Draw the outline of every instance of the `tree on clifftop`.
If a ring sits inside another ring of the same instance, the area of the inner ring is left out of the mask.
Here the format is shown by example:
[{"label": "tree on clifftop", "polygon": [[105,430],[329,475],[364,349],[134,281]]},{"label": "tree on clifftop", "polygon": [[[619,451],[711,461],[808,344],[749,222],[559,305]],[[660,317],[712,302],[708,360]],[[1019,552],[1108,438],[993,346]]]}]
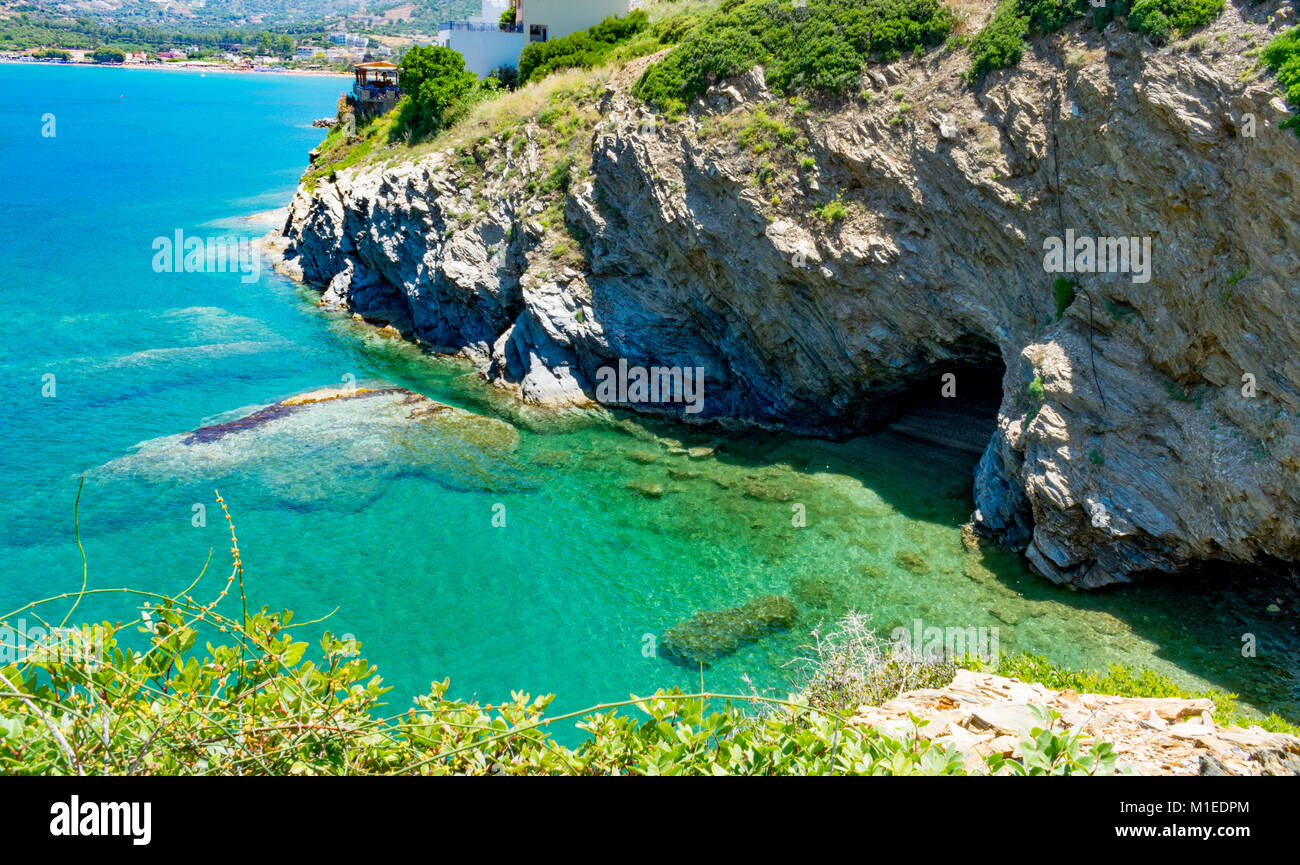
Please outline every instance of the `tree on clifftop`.
[{"label": "tree on clifftop", "polygon": [[459,53],[444,46],[413,47],[403,57],[399,74],[399,84],[406,98],[400,117],[401,126],[417,136],[434,133],[446,125],[450,110],[478,88],[478,80],[474,73],[465,68],[464,57]]}]

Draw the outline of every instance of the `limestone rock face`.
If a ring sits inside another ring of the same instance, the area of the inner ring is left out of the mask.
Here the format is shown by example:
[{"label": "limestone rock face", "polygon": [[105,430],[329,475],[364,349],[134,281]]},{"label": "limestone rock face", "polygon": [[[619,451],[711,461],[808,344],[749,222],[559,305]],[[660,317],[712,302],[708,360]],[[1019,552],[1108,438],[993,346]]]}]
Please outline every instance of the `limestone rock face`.
[{"label": "limestone rock face", "polygon": [[[611,82],[591,144],[591,161],[564,198],[565,221],[583,241],[585,264],[573,269],[550,259],[526,184],[544,170],[535,147],[527,146],[470,198],[460,168],[443,152],[396,167],[359,166],[296,196],[283,233],[289,266],[325,290],[324,301],[390,321],[431,349],[476,359],[487,378],[540,405],[589,405],[599,368],[619,362],[706,369],[703,411],[684,420],[736,420],[831,437],[869,428],[890,414],[893,396],[957,369],[957,399],[982,376],[1002,376],[998,425],[976,472],[975,527],[1023,550],[1034,567],[1053,581],[1089,588],[1200,562],[1267,563],[1300,561],[1300,267],[1300,139],[1285,129],[1269,81],[1241,76],[1252,61],[1233,52],[1190,54],[1156,49],[1115,25],[1064,37],[1065,65],[1033,56],[971,88],[958,79],[969,59],[949,52],[872,69],[862,83],[875,97],[818,101],[802,114],[768,91],[759,68],[702,96],[680,122],[657,121],[627,93],[629,81]],[[1149,271],[1063,274],[1076,282],[1074,300],[1059,311],[1043,241],[1068,236],[1149,241]],[[760,109],[798,128],[813,166],[739,146],[736,133]],[[779,198],[755,176],[770,156],[781,185]],[[840,220],[816,212],[837,196],[848,208]],[[1229,8],[1223,27],[1250,27]]]}]

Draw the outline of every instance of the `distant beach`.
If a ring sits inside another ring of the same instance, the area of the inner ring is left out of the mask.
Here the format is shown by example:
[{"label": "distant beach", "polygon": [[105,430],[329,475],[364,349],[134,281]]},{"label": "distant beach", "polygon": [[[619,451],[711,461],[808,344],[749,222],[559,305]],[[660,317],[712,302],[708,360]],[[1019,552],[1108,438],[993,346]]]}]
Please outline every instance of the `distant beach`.
[{"label": "distant beach", "polygon": [[58,66],[81,68],[89,67],[100,68],[160,70],[195,72],[210,72],[328,77],[351,78],[351,73],[326,70],[305,70],[301,69],[237,67],[226,65],[201,65],[193,63],[118,63],[66,62],[32,59],[25,60],[7,57],[0,59],[0,64]]}]

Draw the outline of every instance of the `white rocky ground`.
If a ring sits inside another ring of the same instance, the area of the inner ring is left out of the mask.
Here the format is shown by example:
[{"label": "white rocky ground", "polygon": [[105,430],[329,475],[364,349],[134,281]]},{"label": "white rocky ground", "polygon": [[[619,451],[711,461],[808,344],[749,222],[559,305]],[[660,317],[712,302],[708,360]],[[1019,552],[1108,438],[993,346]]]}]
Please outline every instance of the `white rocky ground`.
[{"label": "white rocky ground", "polygon": [[1108,742],[1116,749],[1119,769],[1143,775],[1300,775],[1300,738],[1252,727],[1220,726],[1210,717],[1214,706],[1209,699],[1137,698],[1058,691],[996,675],[960,670],[947,688],[910,691],[878,707],[862,706],[852,721],[856,724],[871,727],[898,739],[913,735],[914,726],[908,714],[930,722],[916,731],[920,737],[961,750],[969,769],[981,769],[988,755],[1020,756],[1020,744],[1027,731],[1044,723],[1033,707],[1059,713],[1058,732],[1082,727],[1086,751],[1096,742]]}]

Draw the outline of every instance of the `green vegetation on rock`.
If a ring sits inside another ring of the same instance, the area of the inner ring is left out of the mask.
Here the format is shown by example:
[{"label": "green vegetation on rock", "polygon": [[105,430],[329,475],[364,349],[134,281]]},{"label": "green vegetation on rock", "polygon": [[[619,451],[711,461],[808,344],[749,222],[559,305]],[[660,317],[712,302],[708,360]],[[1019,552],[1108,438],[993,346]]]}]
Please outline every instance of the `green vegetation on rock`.
[{"label": "green vegetation on rock", "polygon": [[[1274,74],[1285,91],[1287,101],[1294,110],[1300,112],[1300,26],[1295,26],[1275,37],[1264,49],[1261,56],[1263,61]],[[1281,124],[1283,128],[1291,128],[1300,137],[1300,114],[1296,114]]]},{"label": "green vegetation on rock", "polygon": [[1054,283],[1053,289],[1056,305],[1056,318],[1060,322],[1065,311],[1075,300],[1076,294],[1077,282],[1059,276]]},{"label": "green vegetation on rock", "polygon": [[650,25],[646,11],[638,10],[622,17],[609,16],[599,24],[585,30],[552,40],[528,43],[520,56],[519,75],[521,82],[538,81],[555,71],[566,68],[591,69],[604,63],[615,48],[643,31]]},{"label": "green vegetation on rock", "polygon": [[774,0],[729,0],[692,30],[677,47],[643,74],[634,91],[638,97],[669,113],[676,113],[717,79],[740,74],[762,63],[770,87],[788,93],[803,89],[831,93],[857,91],[863,67],[869,58],[892,60],[903,53],[941,44],[950,31],[955,18],[949,8],[937,0],[815,0],[800,5]]},{"label": "green vegetation on rock", "polygon": [[1136,31],[1162,41],[1172,30],[1185,34],[1216,19],[1224,7],[1224,0],[1135,0],[1128,12],[1130,26]]},{"label": "green vegetation on rock", "polygon": [[1028,390],[1031,398],[1036,403],[1041,403],[1046,399],[1046,394],[1041,375],[1038,375],[1030,382]]},{"label": "green vegetation on rock", "polygon": [[1025,40],[1029,33],[1052,33],[1079,18],[1091,16],[1094,27],[1100,29],[1117,16],[1126,16],[1130,29],[1162,42],[1172,30],[1183,34],[1213,21],[1224,9],[1224,0],[1108,0],[1104,5],[1095,7],[1089,0],[1002,0],[982,29],[970,42],[972,62],[966,74],[967,82],[975,80],[987,72],[1016,65],[1027,47]]},{"label": "green vegetation on rock", "polygon": [[987,72],[1017,64],[1026,48],[1025,38],[1029,27],[1029,17],[1021,12],[1021,5],[1015,0],[1008,0],[998,5],[990,19],[970,43],[972,63],[966,75],[968,80],[973,80]]}]

